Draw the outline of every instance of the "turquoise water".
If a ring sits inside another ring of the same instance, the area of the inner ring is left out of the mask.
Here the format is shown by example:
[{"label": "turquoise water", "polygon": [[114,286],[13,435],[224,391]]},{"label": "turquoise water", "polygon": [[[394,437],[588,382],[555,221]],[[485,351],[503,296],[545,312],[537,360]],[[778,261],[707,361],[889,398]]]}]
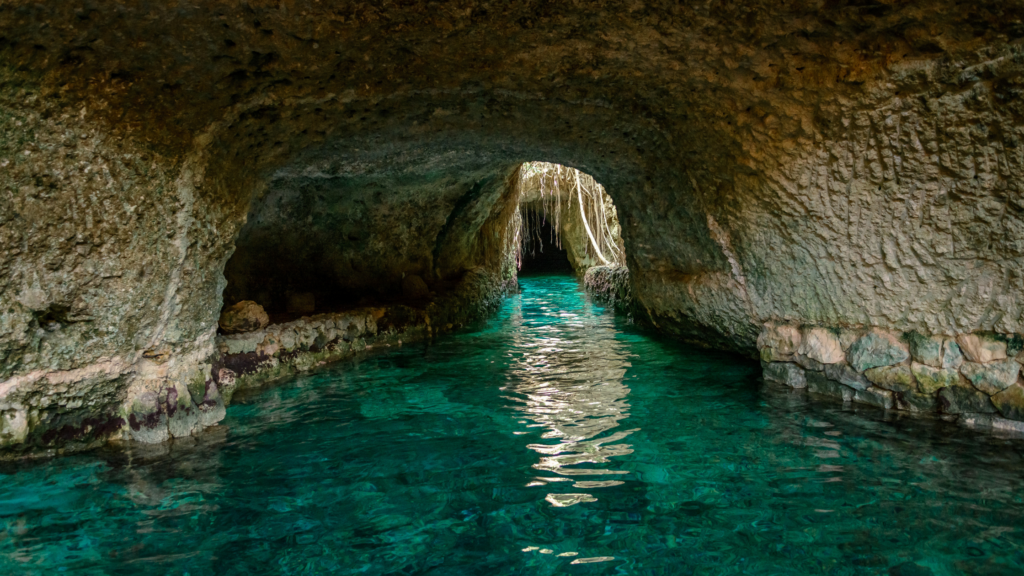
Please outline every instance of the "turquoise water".
[{"label": "turquoise water", "polygon": [[0,478],[0,574],[398,574],[465,575],[522,574],[1020,574],[1024,565],[1024,442],[976,435],[937,420],[894,419],[882,412],[826,403],[809,404],[800,396],[761,387],[758,365],[652,338],[590,302],[570,277],[523,278],[523,292],[478,329],[348,363],[245,398],[229,408],[226,420],[193,443],[103,451],[3,469]]}]

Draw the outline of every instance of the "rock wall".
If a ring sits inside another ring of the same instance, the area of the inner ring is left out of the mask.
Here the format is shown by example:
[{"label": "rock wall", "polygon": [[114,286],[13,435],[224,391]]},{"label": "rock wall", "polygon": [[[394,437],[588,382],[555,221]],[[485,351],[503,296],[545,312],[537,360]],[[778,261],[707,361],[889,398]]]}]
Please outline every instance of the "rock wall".
[{"label": "rock wall", "polygon": [[273,172],[263,189],[254,197],[247,220],[236,241],[236,250],[226,267],[225,301],[255,300],[269,311],[286,311],[289,295],[312,294],[318,311],[367,300],[385,303],[402,299],[403,278],[414,275],[423,279],[431,290],[439,293],[452,288],[469,267],[500,264],[498,254],[484,254],[482,228],[509,203],[514,203],[510,182],[515,166],[504,166],[493,154],[461,148],[373,141],[346,143],[314,152],[297,165]]},{"label": "rock wall", "polygon": [[586,270],[584,277],[584,286],[587,291],[600,302],[612,305],[617,311],[628,314],[634,314],[636,304],[632,296],[629,271],[625,266],[593,266]]},{"label": "rock wall", "polygon": [[765,380],[850,402],[862,403],[889,410],[940,414],[968,426],[1024,432],[1024,381],[1021,377],[1021,365],[1024,361],[1024,337],[1018,334],[980,333],[959,334],[955,337],[925,335],[915,332],[900,333],[878,328],[840,329],[770,323],[765,325],[758,339]]}]

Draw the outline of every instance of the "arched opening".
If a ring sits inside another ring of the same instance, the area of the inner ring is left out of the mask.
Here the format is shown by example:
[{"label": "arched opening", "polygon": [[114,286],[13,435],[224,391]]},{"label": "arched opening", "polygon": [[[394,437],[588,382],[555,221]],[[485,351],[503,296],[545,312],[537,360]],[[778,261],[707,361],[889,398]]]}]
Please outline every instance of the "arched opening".
[{"label": "arched opening", "polygon": [[520,273],[574,273],[582,277],[593,266],[624,266],[624,250],[617,213],[613,201],[602,186],[592,176],[573,168],[546,162],[526,162],[519,167],[517,183],[521,225],[521,260]]},{"label": "arched opening", "polygon": [[[574,168],[543,161],[512,164],[481,163],[475,155],[456,155],[446,151],[412,152],[410,148],[369,154],[353,151],[358,161],[337,161],[325,168],[281,169],[271,175],[256,195],[225,270],[224,311],[248,301],[247,310],[261,307],[272,325],[314,314],[335,313],[366,307],[403,306],[422,311],[457,291],[470,271],[483,269],[512,283],[518,274],[561,273],[582,276],[593,266],[622,266],[624,249],[616,209],[605,189],[591,176]],[[390,165],[399,154],[403,162],[413,164],[398,176]],[[307,166],[318,161],[316,156],[302,159]],[[222,323],[221,330],[234,331]]]}]

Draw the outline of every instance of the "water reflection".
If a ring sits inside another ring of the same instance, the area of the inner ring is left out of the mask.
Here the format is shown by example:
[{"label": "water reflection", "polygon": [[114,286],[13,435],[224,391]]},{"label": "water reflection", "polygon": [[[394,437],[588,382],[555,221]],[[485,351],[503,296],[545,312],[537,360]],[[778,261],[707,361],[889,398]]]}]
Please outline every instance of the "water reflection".
[{"label": "water reflection", "polygon": [[639,428],[614,431],[629,415],[629,387],[622,382],[630,363],[624,346],[615,339],[616,332],[605,323],[596,322],[594,314],[587,310],[575,311],[562,309],[559,302],[540,298],[528,313],[532,321],[524,321],[521,308],[513,313],[513,323],[518,328],[512,333],[506,391],[512,409],[522,414],[527,428],[542,428],[541,439],[558,443],[531,443],[526,446],[541,456],[533,468],[542,473],[526,486],[538,487],[560,482],[571,482],[574,489],[587,490],[587,493],[549,493],[545,499],[554,507],[565,507],[598,500],[589,491],[623,484],[623,476],[630,472],[596,465],[613,465],[612,458],[632,454],[632,446],[622,441]]},{"label": "water reflection", "polygon": [[406,346],[235,400],[225,421],[188,445],[138,446],[42,461],[0,464],[0,574],[185,574],[200,575],[321,574],[468,576],[574,574],[1020,574],[1024,572],[1024,443],[973,434],[940,419],[911,418],[858,405],[808,403],[808,395],[756,389],[759,365],[664,343],[616,326],[612,315],[588,307],[573,278],[524,281],[523,292],[479,330],[454,334],[430,345]]}]

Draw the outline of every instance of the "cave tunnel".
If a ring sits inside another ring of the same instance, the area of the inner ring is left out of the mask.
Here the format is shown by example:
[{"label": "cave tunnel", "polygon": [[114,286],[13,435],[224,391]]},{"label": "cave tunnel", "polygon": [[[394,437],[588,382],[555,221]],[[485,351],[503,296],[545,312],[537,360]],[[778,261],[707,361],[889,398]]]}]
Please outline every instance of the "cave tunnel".
[{"label": "cave tunnel", "polygon": [[[317,573],[562,573],[592,562],[600,569],[657,573],[749,571],[808,573],[852,567],[892,574],[1020,573],[1020,545],[1012,531],[986,541],[978,532],[1023,525],[1016,444],[1024,431],[1024,97],[1024,2],[999,0],[777,2],[772,0],[543,2],[539,0],[366,3],[321,0],[148,2],[104,0],[10,0],[0,4],[0,457],[12,459],[92,451],[73,462],[47,458],[13,468],[0,489],[13,519],[0,559],[45,572],[267,572],[270,567]],[[188,500],[189,514],[167,515],[178,497]],[[801,470],[780,489],[778,470]],[[906,486],[930,486],[929,498],[917,498]],[[851,532],[871,546],[848,546]]]},{"label": "cave tunnel", "polygon": [[[391,174],[368,174],[359,178],[341,172],[329,178],[296,176],[283,171],[274,175],[253,202],[225,268],[226,287],[222,298],[226,309],[248,300],[262,307],[271,322],[289,321],[314,313],[338,312],[365,306],[403,304],[421,308],[457,287],[469,267],[506,268],[506,274],[562,273],[583,276],[589,267],[601,264],[624,265],[620,227],[611,198],[592,176],[568,167],[542,162],[526,162],[514,167],[502,178],[449,159],[444,173],[396,180]],[[481,236],[497,230],[505,233],[504,245],[483,242]],[[515,270],[510,270],[512,249],[516,254]]]},{"label": "cave tunnel", "polygon": [[[602,423],[625,419],[630,387],[696,381],[671,367],[731,355],[713,369],[743,382],[777,386],[808,411],[821,399],[882,411],[884,422],[925,414],[944,424],[1024,434],[1024,214],[1023,3],[994,0],[909,2],[725,0],[721,2],[405,2],[374,6],[338,1],[123,3],[110,0],[14,0],[0,4],[0,448],[15,457],[85,450],[110,442],[157,444],[217,433],[235,396],[389,350],[400,355],[412,345],[463,345],[478,323],[532,313],[559,338],[575,325],[536,306],[510,311],[509,302],[537,297],[541,284],[519,278],[558,264],[556,307],[571,308],[595,339],[575,347],[534,346],[458,370],[490,385],[514,370],[525,389],[549,385],[529,372],[538,366],[578,368],[610,386],[594,391]],[[700,351],[663,360],[658,370],[634,379],[620,320]],[[418,376],[402,372],[392,402],[364,393],[358,419],[371,425],[395,406],[455,406],[445,390],[402,388]],[[544,412],[563,413],[545,397],[522,401],[553,437],[571,436]],[[587,506],[587,494],[550,489],[552,507]],[[615,303],[606,312],[580,303],[583,292]],[[729,406],[791,406],[747,396]],[[706,517],[714,505],[695,501],[683,507]],[[487,516],[468,503],[463,519]],[[769,411],[748,420],[775,422]],[[794,455],[801,469],[819,469]]]},{"label": "cave tunnel", "polygon": [[565,248],[561,247],[552,222],[545,213],[534,209],[527,209],[523,215],[523,220],[531,223],[527,228],[531,231],[524,240],[520,275],[539,274],[572,274],[574,270]]}]

